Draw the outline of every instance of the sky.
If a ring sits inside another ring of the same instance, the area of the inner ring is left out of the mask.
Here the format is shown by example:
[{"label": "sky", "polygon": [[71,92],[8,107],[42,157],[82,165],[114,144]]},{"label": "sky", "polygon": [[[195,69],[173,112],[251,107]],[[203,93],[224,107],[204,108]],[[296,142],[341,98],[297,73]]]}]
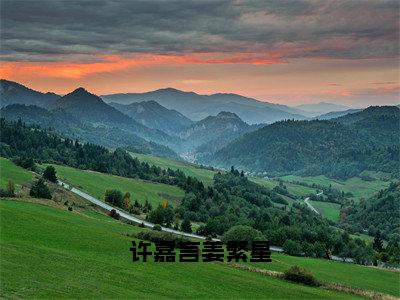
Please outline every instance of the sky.
[{"label": "sky", "polygon": [[325,101],[356,107],[399,103],[399,1],[340,1],[303,1],[281,0],[259,1],[132,1],[13,1],[1,0],[0,5],[1,22],[0,31],[0,78],[16,81],[37,90],[66,94],[80,85],[99,95],[124,92],[142,92],[168,87],[205,94],[221,92],[236,93],[266,101],[291,105]]}]

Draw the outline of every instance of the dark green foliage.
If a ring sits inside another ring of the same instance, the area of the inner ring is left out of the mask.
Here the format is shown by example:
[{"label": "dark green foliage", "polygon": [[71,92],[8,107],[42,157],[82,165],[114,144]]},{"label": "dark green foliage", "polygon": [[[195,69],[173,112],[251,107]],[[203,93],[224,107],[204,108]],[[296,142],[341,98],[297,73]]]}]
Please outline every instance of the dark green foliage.
[{"label": "dark green foliage", "polygon": [[181,226],[181,231],[189,233],[193,232],[192,231],[191,224],[189,219],[185,218],[182,223]]},{"label": "dark green foliage", "polygon": [[41,177],[31,188],[30,191],[30,196],[34,197],[35,198],[40,198],[51,199],[52,197],[51,193],[45,182]]},{"label": "dark green foliage", "polygon": [[118,207],[122,207],[123,205],[123,195],[121,191],[113,189],[107,189],[105,193],[105,201],[109,203],[114,206]]},{"label": "dark green foliage", "polygon": [[56,172],[55,168],[52,166],[47,166],[43,173],[43,178],[49,180],[50,182],[57,183],[57,179]]},{"label": "dark green foliage", "polygon": [[36,170],[36,166],[34,161],[32,157],[16,157],[18,158],[14,158],[13,161],[15,164],[23,168],[34,171]]},{"label": "dark green foliage", "polygon": [[300,283],[311,286],[319,286],[320,284],[318,281],[311,272],[305,269],[298,266],[294,266],[284,272],[284,279],[288,280],[293,282]]},{"label": "dark green foliage", "polygon": [[247,241],[248,248],[249,246],[250,248],[252,240],[253,241],[261,240],[265,239],[260,231],[257,230],[249,226],[243,225],[232,226],[226,233],[225,232],[221,238],[221,239],[225,244],[229,241]]},{"label": "dark green foliage", "polygon": [[152,230],[156,231],[160,231],[161,233],[162,229],[161,225],[157,224],[155,224],[152,229]]},{"label": "dark green foliage", "polygon": [[302,253],[302,248],[300,244],[300,243],[297,242],[289,239],[285,241],[285,242],[283,245],[283,249],[286,254],[296,256],[300,256]]},{"label": "dark green foliage", "polygon": [[373,249],[379,252],[381,252],[383,249],[383,241],[380,235],[379,230],[375,236],[373,243]]},{"label": "dark green foliage", "polygon": [[154,166],[131,157],[127,152],[121,149],[117,149],[112,152],[101,146],[88,143],[82,143],[68,139],[62,138],[58,135],[48,130],[43,130],[37,127],[31,126],[27,126],[21,122],[8,122],[0,118],[0,155],[4,157],[15,157],[20,160],[18,157],[28,157],[31,162],[33,159],[51,162],[55,162],[77,168],[86,169],[127,177],[138,178],[172,185],[176,185],[189,192],[191,191],[200,192],[204,185],[195,178],[190,177],[186,177],[182,171],[169,169],[165,170],[159,167]]},{"label": "dark green foliage", "polygon": [[15,197],[15,185],[13,181],[9,180],[7,184],[7,185],[6,189],[0,188],[0,197]]},{"label": "dark green foliage", "polygon": [[161,205],[159,205],[156,209],[152,210],[147,216],[149,221],[155,224],[165,225],[166,227],[170,227],[173,221],[174,217],[174,211],[172,207],[170,206],[165,207]]},{"label": "dark green foliage", "polygon": [[400,183],[391,183],[388,188],[377,193],[377,194],[367,201],[363,200],[356,204],[354,204],[345,208],[345,218],[341,224],[342,227],[345,228],[362,233],[364,229],[371,231],[370,234],[374,236],[379,230],[380,238],[388,240],[391,234],[400,233],[400,220],[399,216],[400,206]]},{"label": "dark green foliage", "polygon": [[255,172],[266,172],[270,176],[296,173],[304,175],[325,175],[336,178],[347,178],[359,175],[363,170],[381,171],[390,173],[398,178],[400,147],[398,140],[398,126],[400,118],[400,109],[396,107],[379,107],[367,109],[354,115],[360,115],[360,120],[343,124],[329,121],[286,121],[278,122],[242,136],[216,153],[215,157],[211,160],[214,164],[226,167],[232,165]]}]

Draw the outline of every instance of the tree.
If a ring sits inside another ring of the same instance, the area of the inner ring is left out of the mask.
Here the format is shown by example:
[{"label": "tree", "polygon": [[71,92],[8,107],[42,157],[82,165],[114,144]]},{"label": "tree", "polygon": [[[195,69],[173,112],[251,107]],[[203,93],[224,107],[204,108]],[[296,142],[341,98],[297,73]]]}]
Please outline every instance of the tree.
[{"label": "tree", "polygon": [[129,210],[131,207],[132,206],[130,200],[130,193],[128,192],[127,191],[123,197],[123,205],[124,209]]},{"label": "tree", "polygon": [[181,231],[189,233],[192,233],[192,230],[190,220],[187,218],[185,218],[182,223],[181,226]]},{"label": "tree", "polygon": [[373,249],[379,252],[382,252],[383,248],[383,242],[379,231],[377,231],[377,232],[374,239],[373,244]]},{"label": "tree", "polygon": [[122,207],[123,203],[123,196],[121,191],[114,189],[107,189],[105,193],[105,201],[111,204],[112,205],[119,207]]},{"label": "tree", "polygon": [[229,241],[247,241],[248,248],[249,246],[250,248],[252,241],[261,240],[263,239],[263,236],[261,232],[249,226],[243,225],[238,225],[232,227],[223,235],[221,239],[225,244]]},{"label": "tree", "polygon": [[52,166],[47,166],[43,174],[43,178],[49,180],[50,182],[57,183],[57,179],[56,172],[55,168]]},{"label": "tree", "polygon": [[31,187],[30,192],[30,196],[37,198],[41,198],[50,199],[52,198],[51,193],[45,182],[43,178],[41,178]]},{"label": "tree", "polygon": [[285,241],[285,242],[283,245],[283,249],[286,254],[291,255],[298,256],[302,254],[302,252],[301,245],[297,242],[289,239]]}]

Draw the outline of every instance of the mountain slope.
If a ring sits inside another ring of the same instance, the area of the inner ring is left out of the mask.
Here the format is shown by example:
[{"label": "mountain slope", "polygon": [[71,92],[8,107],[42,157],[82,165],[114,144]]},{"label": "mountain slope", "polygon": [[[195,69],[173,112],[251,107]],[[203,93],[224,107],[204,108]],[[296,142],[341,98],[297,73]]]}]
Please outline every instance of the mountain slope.
[{"label": "mountain slope", "polygon": [[201,157],[211,154],[225,146],[231,141],[247,132],[258,129],[256,125],[250,126],[239,118],[236,114],[224,111],[215,116],[209,116],[202,120],[197,122],[185,131],[181,133],[181,138],[186,141],[187,148],[194,150],[196,153],[196,159],[201,161]]},{"label": "mountain slope", "polygon": [[57,132],[62,134],[67,137],[104,146],[109,148],[122,147],[126,147],[141,153],[149,153],[160,156],[173,157],[177,157],[177,154],[167,147],[146,140],[128,131],[115,127],[94,126],[89,122],[82,121],[71,114],[59,109],[50,111],[36,106],[27,106],[19,104],[14,104],[1,109],[0,114],[2,118],[15,121],[20,120],[28,124],[35,124],[45,128],[52,128]]},{"label": "mountain slope", "polygon": [[149,128],[143,125],[111,106],[107,104],[99,97],[86,91],[84,88],[79,88],[57,100],[53,107],[55,109],[60,109],[70,114],[72,114],[84,122],[89,122],[96,126],[100,126],[110,128],[118,128],[145,139],[151,141],[171,147],[174,147],[175,150],[179,149],[180,142],[161,131]]},{"label": "mountain slope", "polygon": [[264,102],[234,94],[224,94],[200,95],[193,92],[185,92],[169,88],[143,93],[138,93],[116,94],[100,96],[107,102],[114,102],[124,104],[136,102],[148,101],[152,100],[169,109],[173,109],[179,112],[193,120],[198,121],[210,115],[215,115],[222,111],[229,111],[238,115],[241,119],[250,124],[263,123],[271,123],[278,120],[289,119],[305,119],[295,108],[290,108],[286,106]]},{"label": "mountain slope", "polygon": [[42,93],[28,88],[18,83],[2,79],[0,82],[0,107],[4,107],[8,105],[15,104],[35,105],[42,107],[48,107],[57,100],[60,96],[53,93]]},{"label": "mountain slope", "polygon": [[[388,172],[396,176],[399,166],[398,118],[389,119],[385,116],[379,118],[377,112],[374,119],[367,118],[364,124],[344,125],[337,122],[323,121],[282,121],[262,128],[254,132],[249,133],[231,143],[216,153],[214,157],[208,162],[226,168],[232,165],[250,171],[264,173],[271,175],[293,174],[324,175],[340,178],[345,178],[355,176],[365,170],[370,170]],[[372,128],[380,128],[380,130],[373,130],[365,124],[369,121],[373,124]]]},{"label": "mountain slope", "polygon": [[138,122],[150,128],[157,129],[165,132],[169,134],[176,135],[184,129],[190,126],[194,122],[175,110],[171,110],[164,107],[154,101],[144,101],[139,103],[132,103],[128,105],[121,104],[112,102],[108,104],[117,109],[123,113],[129,116]]},{"label": "mountain slope", "polygon": [[347,109],[349,110],[339,111],[335,111],[323,114],[317,116],[312,118],[314,120],[328,120],[341,117],[346,115],[351,114],[362,111],[362,109]]},{"label": "mountain slope", "polygon": [[317,103],[303,104],[294,107],[304,112],[304,114],[308,116],[308,117],[312,117],[330,112],[347,110],[350,108],[343,105],[336,104],[334,103],[321,102]]}]

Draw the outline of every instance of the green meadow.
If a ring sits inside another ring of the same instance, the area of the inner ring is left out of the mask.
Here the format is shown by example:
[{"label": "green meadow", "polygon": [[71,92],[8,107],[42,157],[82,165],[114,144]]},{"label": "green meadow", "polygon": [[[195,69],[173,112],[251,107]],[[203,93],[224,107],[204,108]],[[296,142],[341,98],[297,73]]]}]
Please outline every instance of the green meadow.
[{"label": "green meadow", "polygon": [[359,296],[314,288],[251,272],[232,268],[225,264],[209,263],[176,263],[132,262],[130,249],[132,238],[127,237],[127,233],[137,232],[140,228],[125,224],[95,212],[79,212],[32,203],[4,199],[0,201],[1,225],[1,246],[0,291],[2,298],[139,298],[165,299],[169,298],[224,299],[240,298],[253,299],[359,299]]},{"label": "green meadow", "polygon": [[272,263],[249,263],[254,267],[277,271],[284,271],[294,264],[305,268],[311,271],[318,280],[325,282],[339,283],[348,286],[372,291],[376,291],[398,297],[400,297],[400,272],[358,265],[354,264],[315,258],[297,257],[278,253],[274,253],[272,257],[273,259]]},{"label": "green meadow", "polygon": [[342,191],[352,193],[353,195],[353,199],[358,200],[362,198],[368,198],[372,196],[380,190],[388,187],[390,183],[389,181],[384,181],[378,178],[374,178],[373,180],[367,181],[357,177],[350,178],[346,180],[341,180],[331,179],[324,176],[304,177],[292,175],[282,177],[283,181],[293,182],[297,181],[302,182],[309,184],[316,184],[328,187],[331,185],[332,187]]},{"label": "green meadow", "polygon": [[128,191],[131,195],[131,201],[139,200],[137,201],[143,204],[146,199],[154,206],[156,206],[166,200],[171,203],[175,203],[184,197],[184,191],[177,187],[164,184],[150,182],[137,179],[128,178],[101,173],[92,171],[84,170],[53,164],[56,170],[58,178],[100,199],[104,199],[105,191],[108,189],[118,189],[124,193]]},{"label": "green meadow", "polygon": [[11,161],[8,159],[0,157],[0,186],[1,188],[5,188],[9,180],[13,181],[16,185],[17,187],[23,184],[24,183],[28,182],[33,179],[34,174],[31,172],[23,168],[16,165]]},{"label": "green meadow", "polygon": [[135,157],[141,161],[158,166],[164,169],[169,168],[175,170],[179,169],[183,172],[188,176],[195,177],[200,180],[206,185],[210,185],[212,184],[215,171],[209,170],[188,162],[166,158],[149,155],[130,152],[131,156]]},{"label": "green meadow", "polygon": [[340,209],[340,204],[328,202],[318,201],[309,201],[309,202],[321,215],[330,220],[334,222],[338,222],[339,221]]}]

